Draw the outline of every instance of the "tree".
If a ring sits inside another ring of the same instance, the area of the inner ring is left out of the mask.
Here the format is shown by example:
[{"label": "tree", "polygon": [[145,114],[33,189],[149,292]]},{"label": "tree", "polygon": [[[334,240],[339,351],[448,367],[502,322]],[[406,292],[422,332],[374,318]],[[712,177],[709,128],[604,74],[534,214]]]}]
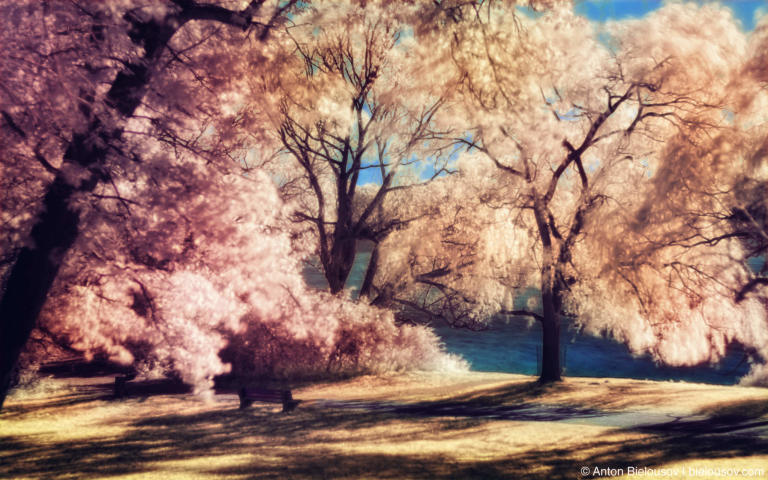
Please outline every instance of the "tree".
[{"label": "tree", "polygon": [[514,212],[501,202],[490,200],[504,186],[493,178],[493,166],[478,170],[479,164],[461,154],[456,162],[457,173],[434,181],[420,190],[389,196],[385,208],[416,219],[388,236],[380,245],[379,269],[372,280],[375,289],[389,299],[388,306],[398,310],[401,318],[417,323],[431,323],[444,322],[456,328],[484,329],[491,318],[498,313],[511,313],[514,292],[526,288],[531,269],[535,268],[531,256],[530,234],[517,231],[520,225],[510,221]]},{"label": "tree", "polygon": [[[608,260],[614,269],[599,282],[614,282],[614,286],[601,285],[599,289],[608,290],[622,284],[633,290],[636,301],[624,314],[633,317],[639,314],[655,321],[644,324],[637,321],[627,323],[625,331],[617,330],[638,351],[648,350],[656,357],[673,364],[691,364],[716,361],[724,355],[728,343],[743,345],[753,367],[742,382],[765,384],[768,353],[765,348],[766,298],[760,287],[765,272],[753,269],[751,263],[765,253],[764,230],[766,131],[764,112],[766,92],[760,78],[763,66],[759,67],[765,46],[764,25],[747,37],[740,32],[727,33],[728,50],[722,49],[721,58],[708,51],[708,63],[728,67],[707,88],[708,93],[720,96],[719,128],[690,132],[669,138],[658,156],[657,170],[643,191],[644,201],[638,203],[622,224],[611,221],[611,228],[623,235]],[[703,21],[696,10],[681,10],[672,13],[693,23]],[[688,82],[697,79],[698,70],[688,70]]]},{"label": "tree", "polygon": [[[2,112],[7,128],[19,138],[12,142],[29,143],[36,159],[48,170],[57,172],[46,185],[38,215],[32,224],[28,239],[18,251],[5,281],[0,310],[0,406],[5,397],[13,368],[43,306],[65,256],[79,235],[79,214],[70,204],[72,199],[92,191],[101,182],[110,181],[110,172],[105,168],[108,157],[118,151],[123,134],[122,123],[134,114],[166,57],[169,42],[188,22],[211,21],[245,30],[255,29],[262,40],[295,2],[290,2],[272,10],[263,22],[255,15],[263,6],[264,0],[251,2],[244,10],[233,10],[217,5],[178,0],[167,4],[159,3],[152,8],[129,8],[84,6],[74,2],[70,5],[3,5],[4,18],[14,26],[5,30],[29,33],[27,37],[12,37],[6,45],[13,46],[4,57],[4,73],[19,67],[19,72],[7,78],[17,82],[27,81],[41,73],[46,73],[44,87],[51,88],[51,98],[63,98],[76,109],[65,112],[76,116],[73,121],[52,127],[65,138],[50,149],[61,155],[61,164],[56,168],[44,155],[45,134],[35,139],[34,126],[27,132],[26,123],[16,115],[25,105],[40,101],[34,89],[22,88],[17,91],[31,94],[28,98],[6,87]],[[70,71],[62,70],[66,59],[71,59],[74,68]],[[26,62],[26,55],[30,55],[40,63]],[[44,119],[31,114],[30,122]]]},{"label": "tree", "polygon": [[[544,85],[539,78],[524,91],[532,99],[537,86],[540,91],[539,102],[542,114],[552,117],[536,119],[533,131],[541,137],[553,131],[554,138],[545,149],[533,144],[519,125],[507,120],[498,127],[499,138],[517,147],[518,162],[500,160],[483,131],[476,146],[507,174],[521,177],[530,193],[522,208],[530,209],[535,220],[541,251],[540,285],[542,300],[543,358],[542,381],[559,379],[559,315],[564,311],[565,301],[582,306],[571,311],[581,313],[579,321],[585,321],[584,302],[576,292],[600,258],[594,256],[599,247],[585,237],[589,233],[614,251],[624,243],[598,227],[617,226],[602,215],[609,210],[614,218],[627,218],[625,211],[637,212],[631,223],[652,225],[632,203],[643,197],[643,177],[685,182],[691,179],[678,152],[669,145],[699,146],[705,138],[726,127],[722,113],[727,101],[728,82],[734,73],[733,58],[724,53],[745,42],[733,23],[722,12],[689,10],[671,5],[643,22],[615,31],[616,51],[586,59],[582,51],[570,52],[564,48],[543,61],[548,81]],[[690,33],[676,37],[668,35],[664,42],[650,34],[666,27],[673,31],[672,18],[679,22],[681,17],[692,23],[706,19],[722,32],[719,45]],[[684,220],[686,210],[666,202],[662,213],[679,226],[675,238],[710,226]],[[696,259],[689,266],[722,274],[731,267],[713,259],[720,254],[685,252]],[[507,90],[488,90],[481,85],[469,85],[480,102],[494,104],[501,95],[511,96]],[[685,282],[700,294],[716,292],[706,273],[698,277],[699,283]],[[630,268],[635,275],[644,269],[636,262],[647,262],[652,253],[630,248],[634,258]],[[663,284],[672,289],[675,283],[661,282],[652,275],[637,283],[630,281],[626,292],[630,294],[640,285]],[[653,250],[666,257],[660,277],[668,277],[676,269],[669,250]],[[552,27],[579,29],[578,23],[567,15],[552,19]],[[668,324],[681,320],[680,316],[667,318],[652,309],[640,310],[650,323],[658,316]],[[621,265],[603,264],[598,272],[613,267],[619,278],[629,278]],[[589,60],[597,68],[579,83],[579,75],[588,72]],[[629,162],[647,162],[649,169],[627,166]],[[548,30],[546,42],[556,42],[557,34]],[[506,66],[510,63],[491,58],[488,63]],[[529,107],[525,112],[526,124],[534,114]],[[632,188],[617,189],[612,183],[620,182]],[[640,203],[659,202],[657,194]],[[569,179],[565,174],[570,167],[576,174]],[[567,195],[558,197],[559,188],[567,189]],[[571,38],[579,36],[579,30],[570,30]],[[592,52],[601,50],[594,40]],[[536,46],[532,50],[541,51],[545,46]],[[579,73],[569,65],[579,65]],[[705,67],[701,55],[707,55]],[[581,259],[573,258],[580,251]]]},{"label": "tree", "polygon": [[[758,361],[767,358],[759,338],[766,329],[765,307],[756,300],[740,307],[733,302],[734,290],[750,276],[742,262],[747,255],[733,234],[734,210],[722,209],[722,195],[692,195],[706,178],[710,187],[727,185],[731,193],[746,169],[727,167],[724,160],[742,155],[728,148],[744,138],[730,119],[729,110],[741,121],[754,121],[733,99],[759,95],[754,85],[737,87],[747,55],[747,40],[727,11],[714,7],[668,6],[641,20],[614,24],[599,37],[592,26],[565,7],[531,17],[490,5],[487,20],[461,23],[433,45],[465,78],[462,100],[442,110],[446,122],[461,122],[466,135],[456,139],[472,153],[459,163],[465,181],[479,189],[486,182],[485,208],[469,207],[487,217],[486,228],[464,228],[463,245],[476,245],[472,260],[446,268],[435,268],[435,255],[413,255],[410,278],[418,284],[427,274],[432,284],[412,291],[440,312],[447,303],[430,296],[429,289],[464,305],[464,310],[523,313],[541,322],[543,335],[542,381],[560,379],[559,339],[561,316],[571,316],[588,331],[612,333],[631,347],[674,365],[717,360],[731,341],[756,347]],[[518,308],[510,291],[533,283],[540,290],[539,311]],[[501,253],[515,266],[503,273],[487,275],[489,262],[497,264]],[[483,239],[492,230],[507,232],[508,251]],[[715,38],[698,34],[703,24],[720,33]],[[499,228],[497,215],[506,211],[508,226]],[[719,212],[722,221],[712,221],[711,212]],[[467,189],[455,193],[467,199]]]},{"label": "tree", "polygon": [[748,60],[744,63],[740,77],[739,91],[743,93],[739,98],[739,110],[738,125],[743,133],[739,147],[747,167],[743,173],[733,181],[734,186],[730,200],[731,215],[725,218],[731,223],[733,233],[745,243],[747,258],[763,258],[762,267],[736,292],[736,300],[741,301],[753,292],[762,291],[765,298],[765,287],[768,283],[768,265],[765,261],[768,250],[768,181],[764,172],[765,166],[768,161],[768,130],[763,114],[768,94],[768,72],[765,67],[765,53],[768,42],[768,25],[764,17],[750,37]]},{"label": "tree", "polygon": [[[354,2],[336,3],[333,9],[310,10],[295,19],[295,25],[287,29],[283,51],[273,57],[283,68],[267,68],[262,75],[255,76],[250,86],[251,99],[245,115],[271,122],[276,140],[282,153],[271,167],[281,179],[285,198],[291,198],[296,206],[296,221],[308,228],[331,292],[335,294],[343,289],[353,264],[359,240],[368,240],[377,245],[391,233],[411,220],[408,216],[388,215],[385,222],[371,221],[386,205],[387,197],[397,191],[420,188],[431,180],[450,171],[443,131],[435,129],[433,118],[442,106],[451,79],[426,79],[423,72],[427,66],[423,48],[414,40],[411,24],[414,6],[404,6],[394,9],[384,3],[371,2],[363,9]],[[366,278],[372,278],[376,269],[379,248],[375,247]],[[362,287],[362,296],[373,295],[369,280]]]}]

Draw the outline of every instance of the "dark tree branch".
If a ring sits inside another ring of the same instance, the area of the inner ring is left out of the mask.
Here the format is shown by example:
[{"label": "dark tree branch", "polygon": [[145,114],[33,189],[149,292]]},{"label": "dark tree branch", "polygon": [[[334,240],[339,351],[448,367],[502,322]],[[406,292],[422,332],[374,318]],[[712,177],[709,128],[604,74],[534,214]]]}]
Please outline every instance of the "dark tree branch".
[{"label": "dark tree branch", "polygon": [[27,139],[27,136],[23,129],[18,126],[9,113],[4,110],[0,112],[0,113],[8,126],[12,129],[11,130],[23,139]]},{"label": "dark tree branch", "polygon": [[752,279],[744,285],[742,287],[735,295],[735,301],[738,303],[742,302],[748,294],[755,290],[760,286],[768,286],[768,278],[762,277]]}]

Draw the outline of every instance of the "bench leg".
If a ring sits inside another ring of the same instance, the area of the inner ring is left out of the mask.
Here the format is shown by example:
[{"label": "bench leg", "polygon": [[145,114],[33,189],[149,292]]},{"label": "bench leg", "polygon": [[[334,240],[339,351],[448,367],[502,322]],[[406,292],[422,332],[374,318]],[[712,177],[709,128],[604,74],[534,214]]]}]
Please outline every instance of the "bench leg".
[{"label": "bench leg", "polygon": [[127,393],[126,382],[127,384],[127,378],[123,376],[115,376],[114,393],[114,398],[124,398]]},{"label": "bench leg", "polygon": [[243,386],[238,393],[240,401],[240,409],[244,409],[249,407],[250,406],[254,403],[254,400],[248,398],[246,390]]}]

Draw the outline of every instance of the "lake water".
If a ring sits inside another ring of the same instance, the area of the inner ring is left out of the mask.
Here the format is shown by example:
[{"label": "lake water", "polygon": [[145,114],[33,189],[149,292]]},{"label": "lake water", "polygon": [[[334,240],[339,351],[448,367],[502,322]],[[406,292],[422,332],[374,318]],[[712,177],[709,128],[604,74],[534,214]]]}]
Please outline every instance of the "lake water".
[{"label": "lake water", "polygon": [[[735,383],[749,371],[749,364],[743,350],[735,345],[729,349],[725,358],[719,364],[690,367],[670,367],[656,364],[649,356],[633,356],[624,345],[607,338],[583,334],[569,327],[566,321],[562,328],[561,347],[565,376],[612,377],[695,382],[730,385]],[[519,318],[512,318],[507,321],[497,320],[490,322],[486,330],[478,331],[451,328],[443,325],[435,325],[435,330],[445,344],[447,350],[460,355],[470,363],[472,370],[491,372],[504,372],[536,375],[540,367],[541,330],[538,323]],[[358,255],[347,285],[349,287],[358,287],[361,283],[371,253],[363,252]],[[309,285],[325,289],[325,280],[320,272],[312,268],[306,268],[304,273]]]}]

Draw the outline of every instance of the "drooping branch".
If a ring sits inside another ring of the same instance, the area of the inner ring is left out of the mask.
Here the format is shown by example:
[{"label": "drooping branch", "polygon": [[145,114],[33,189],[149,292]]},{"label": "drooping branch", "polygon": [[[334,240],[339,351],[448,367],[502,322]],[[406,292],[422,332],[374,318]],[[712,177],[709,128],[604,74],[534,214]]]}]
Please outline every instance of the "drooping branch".
[{"label": "drooping branch", "polygon": [[8,126],[10,127],[13,132],[23,139],[27,139],[27,136],[23,129],[17,124],[9,113],[4,110],[3,109],[0,113]]}]

